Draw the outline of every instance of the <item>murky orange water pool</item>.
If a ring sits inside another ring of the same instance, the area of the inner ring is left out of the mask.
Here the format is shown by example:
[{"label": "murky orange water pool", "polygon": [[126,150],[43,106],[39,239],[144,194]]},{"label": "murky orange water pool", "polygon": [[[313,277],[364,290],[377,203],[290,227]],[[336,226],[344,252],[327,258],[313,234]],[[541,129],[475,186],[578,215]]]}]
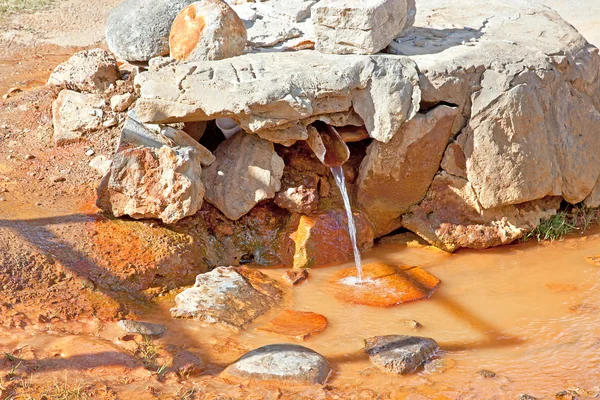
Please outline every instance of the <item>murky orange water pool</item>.
[{"label": "murky orange water pool", "polygon": [[[417,248],[400,245],[381,245],[363,255],[364,263],[382,262],[387,264],[419,266],[443,281],[430,299],[383,308],[342,303],[334,296],[331,281],[340,270],[350,267],[350,263],[310,270],[309,279],[288,291],[285,307],[299,311],[309,311],[325,315],[329,321],[327,329],[300,343],[321,353],[332,362],[334,371],[328,383],[340,387],[367,388],[394,398],[427,399],[515,399],[524,392],[539,398],[554,398],[555,393],[568,388],[580,388],[592,393],[600,387],[600,268],[585,261],[585,257],[600,255],[600,227],[583,236],[574,235],[562,241],[540,244],[533,242],[480,251],[467,250],[449,254],[427,248]],[[139,319],[166,324],[170,331],[159,341],[176,344],[200,355],[208,364],[207,374],[215,375],[245,352],[263,345],[282,342],[295,343],[292,339],[257,330],[281,310],[276,310],[260,318],[245,331],[238,333],[204,325],[197,321],[171,319],[168,311],[174,304],[172,295],[155,299]],[[365,338],[385,334],[406,334],[432,337],[441,345],[448,369],[441,371],[422,371],[412,375],[399,376],[387,375],[373,368],[361,349]],[[43,347],[47,337],[16,332],[13,338],[0,338],[0,344],[15,348],[24,346]],[[97,330],[99,335],[115,343],[122,332],[114,323]],[[261,268],[264,273],[281,282],[285,268]],[[477,373],[483,369],[497,373],[495,378],[484,378]],[[404,320],[416,320],[423,326],[415,331]]]},{"label": "murky orange water pool", "polygon": [[[380,246],[364,255],[364,261],[403,265],[418,265],[441,279],[442,283],[430,299],[388,308],[377,308],[341,303],[332,295],[329,280],[340,268],[347,268],[350,264],[312,270],[308,280],[294,288],[287,305],[295,310],[316,312],[325,315],[330,323],[327,329],[302,343],[324,355],[335,365],[329,382],[335,385],[351,385],[391,394],[392,398],[474,398],[515,398],[522,393],[547,398],[566,388],[597,389],[600,377],[600,267],[587,263],[584,258],[600,253],[600,235],[597,231],[584,237],[574,236],[563,241],[539,245],[534,242],[481,251],[463,251],[450,255],[424,248],[410,248],[403,246]],[[243,333],[236,334],[188,320],[175,320],[148,314],[145,319],[166,323],[171,332],[162,340],[188,344],[190,350],[199,352],[211,365],[210,372],[216,373],[228,363],[234,361],[241,351],[268,344],[294,340],[254,330],[274,315],[264,316]],[[449,369],[442,372],[422,372],[407,376],[390,376],[373,369],[361,350],[363,338],[386,334],[413,334],[432,337],[441,345]],[[270,276],[279,280],[285,269],[263,269]],[[172,301],[159,301],[160,314],[166,316]],[[484,368],[497,374],[496,378],[485,378],[476,373]],[[417,320],[423,327],[415,331],[405,323],[406,319]],[[111,340],[119,332],[109,327],[102,334]]]}]

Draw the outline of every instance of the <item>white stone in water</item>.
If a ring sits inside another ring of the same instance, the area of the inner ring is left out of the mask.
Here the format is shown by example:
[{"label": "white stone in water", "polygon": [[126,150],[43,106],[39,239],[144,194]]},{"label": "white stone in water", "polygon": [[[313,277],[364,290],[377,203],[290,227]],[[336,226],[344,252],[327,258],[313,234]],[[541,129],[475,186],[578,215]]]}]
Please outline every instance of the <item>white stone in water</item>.
[{"label": "white stone in water", "polygon": [[404,31],[411,26],[416,12],[414,1],[400,0],[363,0],[359,1],[345,0],[323,0],[311,9],[311,15],[315,30],[316,42],[315,49],[325,53],[348,54],[373,54],[382,50]]}]

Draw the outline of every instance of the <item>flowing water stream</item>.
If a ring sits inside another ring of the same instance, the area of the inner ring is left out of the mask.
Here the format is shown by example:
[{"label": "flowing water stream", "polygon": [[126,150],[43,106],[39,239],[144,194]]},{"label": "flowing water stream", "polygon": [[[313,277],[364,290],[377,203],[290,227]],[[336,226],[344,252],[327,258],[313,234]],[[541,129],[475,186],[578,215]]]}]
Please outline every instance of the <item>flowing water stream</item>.
[{"label": "flowing water stream", "polygon": [[345,179],[342,166],[338,166],[334,167],[331,167],[331,171],[340,190],[343,199],[348,221],[348,231],[353,248],[354,258],[355,261],[357,274],[355,282],[346,282],[352,284],[360,283],[363,281],[363,277],[361,255],[357,245],[356,229],[350,202],[345,183]]}]

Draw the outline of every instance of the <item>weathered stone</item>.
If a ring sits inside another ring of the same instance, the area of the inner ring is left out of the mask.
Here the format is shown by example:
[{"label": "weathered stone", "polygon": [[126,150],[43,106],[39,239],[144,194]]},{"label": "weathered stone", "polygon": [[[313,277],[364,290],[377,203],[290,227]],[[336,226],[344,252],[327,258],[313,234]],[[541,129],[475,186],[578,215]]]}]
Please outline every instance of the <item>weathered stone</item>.
[{"label": "weathered stone", "polygon": [[216,160],[202,175],[207,187],[205,199],[214,205],[230,219],[237,220],[248,212],[260,201],[274,197],[276,193],[280,188],[284,165],[283,161],[274,150],[273,144],[254,135],[243,132],[239,132],[219,145],[215,153]]},{"label": "weathered stone", "polygon": [[589,208],[596,208],[600,206],[600,176],[594,187],[590,193],[585,199],[584,201],[584,205]]},{"label": "weathered stone", "polygon": [[425,196],[432,180],[439,168],[443,153],[451,136],[451,129],[458,112],[457,108],[439,106],[425,114],[418,114],[401,128],[388,143],[374,141],[367,150],[367,154],[362,162],[358,181],[357,198],[358,202],[375,228],[375,237],[386,234],[401,226],[401,215],[408,211],[410,207],[421,201]]},{"label": "weathered stone", "polygon": [[483,378],[493,378],[497,377],[497,374],[495,372],[485,369],[483,369],[481,370],[476,373]]},{"label": "weathered stone", "polygon": [[402,225],[425,239],[430,243],[447,251],[453,251],[459,247],[482,248],[510,243],[534,229],[540,221],[555,214],[560,205],[560,197],[549,197],[521,204],[485,209],[480,205],[475,191],[468,180],[442,172],[436,175],[430,187],[424,200],[402,217]]},{"label": "weathered stone", "polygon": [[457,142],[453,142],[448,145],[445,152],[440,165],[443,170],[450,174],[467,179],[466,164],[466,158],[463,151],[461,147]]},{"label": "weathered stone", "polygon": [[291,146],[299,140],[306,140],[308,136],[307,128],[301,124],[297,124],[289,128],[279,129],[263,129],[256,132],[260,138],[271,141],[271,142],[281,144],[287,147]]},{"label": "weathered stone", "polygon": [[85,94],[65,89],[60,92],[57,98],[52,105],[52,109],[54,132],[54,141],[56,145],[59,145],[79,140],[85,136],[85,134],[92,132],[102,127],[102,123],[103,111],[100,109],[106,104],[100,96],[91,94]]},{"label": "weathered stone", "polygon": [[316,187],[309,187],[302,185],[294,187],[290,187],[277,193],[275,200],[275,204],[280,207],[288,210],[294,213],[309,214],[317,208],[318,204],[318,191]]},{"label": "weathered stone", "polygon": [[247,36],[244,24],[232,8],[222,0],[202,0],[189,5],[180,12],[173,22],[170,31],[169,39],[170,55],[177,60],[194,61],[219,60],[236,56],[242,54],[246,45]]},{"label": "weathered stone", "polygon": [[95,156],[89,163],[89,166],[98,172],[98,173],[103,176],[107,174],[110,169],[111,163],[112,165],[112,160],[108,159],[103,155],[97,155],[99,156]]},{"label": "weathered stone", "polygon": [[187,133],[191,137],[195,140],[198,141],[201,139],[206,130],[207,125],[207,121],[202,121],[198,122],[188,122],[184,123],[183,131]]},{"label": "weathered stone", "polygon": [[380,263],[371,263],[362,265],[363,273],[363,280],[359,285],[357,279],[357,272],[355,267],[344,269],[335,274],[331,281],[333,294],[339,301],[376,307],[388,307],[408,302],[429,298],[440,283],[439,279],[419,267],[401,266],[393,266]]},{"label": "weathered stone", "polygon": [[303,34],[299,29],[284,21],[258,19],[248,30],[248,44],[254,47],[270,47],[290,39],[299,37]]},{"label": "weathered stone", "polygon": [[172,364],[175,369],[180,376],[187,377],[191,375],[196,375],[201,373],[206,370],[206,366],[200,357],[193,353],[189,351],[185,350],[180,350],[174,355]]},{"label": "weathered stone", "polygon": [[423,102],[430,104],[445,102],[458,105],[462,113],[453,130],[458,131],[463,126],[461,149],[465,157],[465,175],[473,188],[482,207],[488,209],[506,205],[519,204],[549,196],[560,196],[575,204],[589,196],[600,173],[600,137],[594,134],[600,126],[600,82],[598,78],[600,62],[597,49],[587,43],[575,29],[560,18],[555,12],[532,3],[515,5],[512,1],[495,1],[486,3],[486,8],[462,6],[463,2],[455,3],[450,7],[442,0],[434,0],[420,3],[415,27],[407,37],[397,39],[388,48],[389,52],[410,56],[419,66]]},{"label": "weathered stone", "polygon": [[414,372],[422,365],[431,359],[439,349],[439,345],[433,339],[424,337],[400,335],[389,335],[385,336],[378,336],[365,339],[365,351],[374,365],[384,371],[396,374],[405,374]]},{"label": "weathered stone", "polygon": [[418,109],[420,94],[417,84],[417,74],[413,64],[407,58],[383,55],[369,56],[350,56],[326,55],[313,51],[249,54],[226,60],[169,65],[156,71],[148,71],[137,76],[135,82],[141,96],[136,105],[137,114],[142,122],[171,122],[208,120],[224,117],[233,118],[246,132],[257,132],[263,129],[287,129],[297,124],[307,125],[325,115],[338,114],[359,116],[364,121],[358,125],[365,125],[371,137],[387,143],[405,121],[413,117]]},{"label": "weathered stone", "polygon": [[311,312],[303,312],[285,309],[276,317],[264,325],[258,328],[257,330],[286,336],[299,341],[304,341],[309,337],[324,330],[327,325],[327,319],[322,315]]},{"label": "weathered stone", "polygon": [[110,102],[111,109],[116,112],[122,112],[128,109],[132,105],[135,100],[135,96],[131,93],[128,92],[120,95],[115,95],[111,97]]},{"label": "weathered stone", "polygon": [[311,9],[311,16],[315,31],[316,39],[316,50],[326,53],[349,54],[374,54],[383,49],[412,25],[416,11],[414,0],[365,0],[358,2],[343,0],[322,0]]},{"label": "weathered stone", "polygon": [[310,17],[311,13],[311,7],[319,0],[280,0],[275,2],[273,1],[259,2],[255,3],[255,8],[262,16],[267,17],[262,19],[281,19],[293,22],[299,22]]},{"label": "weathered stone", "polygon": [[195,1],[193,0],[125,0],[112,10],[107,20],[106,31],[106,38],[109,49],[120,58],[129,61],[147,61],[153,57],[167,55],[169,51],[169,34],[172,23],[181,10]]},{"label": "weathered stone", "polygon": [[300,270],[289,270],[284,273],[282,277],[285,283],[291,286],[297,285],[307,279],[309,275],[308,270],[304,269]]},{"label": "weathered stone", "polygon": [[241,379],[248,379],[260,381],[273,381],[279,384],[296,385],[306,385],[325,384],[331,372],[331,367],[328,361],[320,354],[303,346],[288,344],[273,344],[258,348],[247,353],[224,370],[223,375]]},{"label": "weathered stone", "polygon": [[[317,214],[309,216],[305,215],[300,216],[297,229],[291,236],[295,244],[295,251],[293,261],[294,268],[310,268],[316,266],[345,261],[352,259],[353,255],[353,249],[347,229],[346,214],[344,210],[336,209],[323,214]],[[358,247],[362,250],[372,247],[373,242],[373,233],[372,228],[361,212],[355,212],[354,217],[357,229]]]},{"label": "weathered stone", "polygon": [[134,218],[159,218],[166,223],[175,222],[198,211],[202,205],[204,189],[201,179],[202,165],[207,165],[214,161],[214,156],[206,149],[182,131],[168,126],[143,124],[136,120],[135,113],[131,113],[124,124],[118,149],[114,156],[110,172],[104,178],[98,190],[98,206],[116,216],[128,215]]},{"label": "weathered stone", "polygon": [[210,324],[216,324],[236,330],[241,330],[256,318],[280,303],[282,299],[282,292],[275,281],[268,278],[259,271],[246,268],[218,267],[212,271],[197,276],[195,285],[176,296],[175,300],[176,306],[171,309],[171,316],[178,318],[194,318]]},{"label": "weathered stone", "polygon": [[164,324],[160,324],[129,320],[120,320],[118,324],[120,328],[127,332],[140,334],[146,336],[162,336],[166,332],[167,328]]},{"label": "weathered stone", "polygon": [[119,79],[120,75],[116,60],[112,54],[102,49],[92,49],[79,52],[70,57],[68,61],[64,62],[56,67],[48,79],[48,85],[63,85],[70,89],[87,92],[102,92]]},{"label": "weathered stone", "polygon": [[424,370],[428,373],[442,373],[452,368],[456,365],[456,361],[450,358],[445,357],[441,358],[437,358],[432,360],[428,362],[424,365]]}]

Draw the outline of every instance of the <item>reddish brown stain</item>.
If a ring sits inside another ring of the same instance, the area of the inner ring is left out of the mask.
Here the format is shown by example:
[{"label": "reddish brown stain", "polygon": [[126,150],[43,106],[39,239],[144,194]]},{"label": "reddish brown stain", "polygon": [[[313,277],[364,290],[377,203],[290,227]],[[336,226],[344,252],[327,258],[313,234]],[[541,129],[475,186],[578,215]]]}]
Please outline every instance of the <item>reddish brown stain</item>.
[{"label": "reddish brown stain", "polygon": [[170,53],[172,57],[178,60],[184,60],[188,58],[202,37],[202,33],[205,27],[205,21],[202,15],[196,15],[196,5],[190,5],[182,10],[173,22],[170,33],[169,39]]}]

